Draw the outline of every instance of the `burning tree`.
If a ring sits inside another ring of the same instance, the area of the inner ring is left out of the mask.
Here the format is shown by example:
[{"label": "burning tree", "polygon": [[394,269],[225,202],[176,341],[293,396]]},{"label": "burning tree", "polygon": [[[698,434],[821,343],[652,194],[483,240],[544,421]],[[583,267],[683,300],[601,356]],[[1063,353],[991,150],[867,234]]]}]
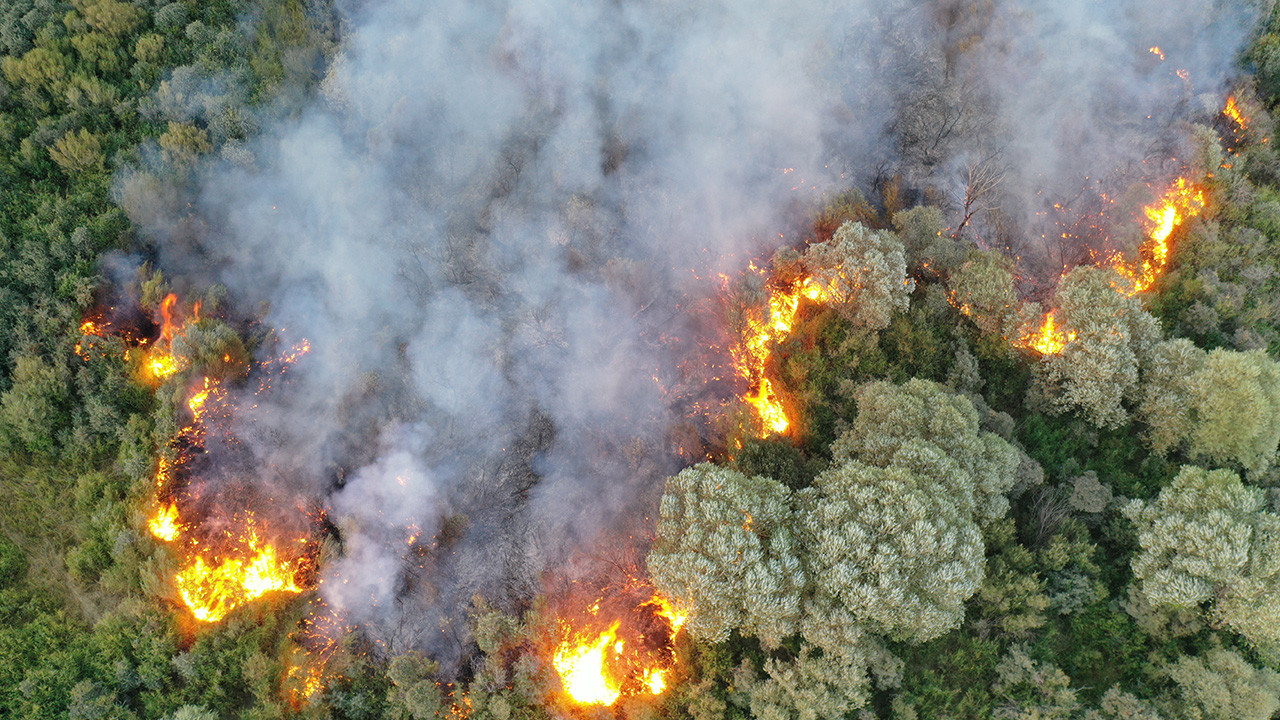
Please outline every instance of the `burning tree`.
[{"label": "burning tree", "polygon": [[887,327],[893,314],[906,309],[915,282],[906,276],[905,248],[901,239],[892,232],[871,230],[860,223],[846,222],[835,232],[830,240],[810,245],[804,253],[804,265],[809,270],[813,282],[822,288],[824,301],[844,318],[857,327],[880,329]]},{"label": "burning tree", "polygon": [[775,480],[763,477],[750,478],[737,471],[705,463],[687,469],[669,479],[662,502],[654,546],[647,561],[655,585],[690,612],[689,631],[697,638],[718,643],[727,639],[732,630],[738,629],[758,636],[766,647],[773,648],[798,630],[800,594],[807,582],[792,532],[791,491]]},{"label": "burning tree", "polygon": [[[1041,382],[1052,409],[1060,412],[1078,408],[1091,423],[1104,428],[1118,427],[1128,420],[1128,414],[1122,403],[1125,399],[1136,400],[1138,395],[1139,367],[1147,359],[1160,336],[1159,322],[1144,310],[1137,299],[1116,289],[1125,282],[1112,271],[1080,265],[1066,274],[1059,285],[1053,300],[1058,309],[1046,317],[1044,326],[1024,334],[1024,343],[1042,353]],[[1055,330],[1055,323],[1061,323],[1061,330]]]}]

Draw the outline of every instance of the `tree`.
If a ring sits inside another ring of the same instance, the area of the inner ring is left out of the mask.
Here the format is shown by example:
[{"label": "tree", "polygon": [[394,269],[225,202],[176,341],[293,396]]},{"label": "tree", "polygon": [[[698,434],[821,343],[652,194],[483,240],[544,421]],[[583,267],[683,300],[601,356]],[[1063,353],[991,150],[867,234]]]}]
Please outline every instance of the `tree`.
[{"label": "tree", "polygon": [[1018,302],[1011,262],[1004,256],[995,252],[973,252],[968,260],[949,278],[948,285],[953,303],[985,333],[996,336],[1007,335],[1011,329],[1010,324],[1016,316]]},{"label": "tree", "polygon": [[1053,409],[1061,412],[1073,409],[1080,409],[1087,420],[1102,428],[1116,428],[1129,420],[1122,399],[1136,400],[1140,366],[1144,364],[1160,337],[1159,322],[1143,309],[1139,300],[1122,293],[1123,281],[1113,270],[1078,265],[1060,281],[1055,297],[1057,307],[1056,320],[1069,340],[1060,352],[1045,355],[1042,359],[1042,384]]},{"label": "tree", "polygon": [[1190,387],[1195,415],[1190,436],[1191,454],[1219,462],[1234,461],[1250,472],[1266,471],[1274,459],[1280,439],[1280,366],[1263,351],[1239,352],[1223,349],[1217,349],[1209,353],[1204,366],[1191,378]]},{"label": "tree", "polygon": [[705,463],[686,469],[668,480],[661,504],[655,540],[647,561],[656,588],[690,613],[689,630],[694,636],[713,642],[724,641],[735,628],[758,636],[766,647],[775,647],[798,629],[801,592],[807,581],[793,536],[790,492],[783,484],[765,477],[748,477],[737,471]]},{"label": "tree", "polygon": [[846,652],[836,655],[824,654],[806,643],[793,661],[785,662],[769,657],[764,663],[765,678],[756,678],[752,672],[752,681],[745,683],[752,717],[762,720],[840,720],[867,703],[871,684],[868,674],[868,662],[857,647],[846,648]]},{"label": "tree", "polygon": [[63,372],[34,355],[25,354],[18,357],[12,377],[12,386],[0,396],[0,439],[32,453],[45,454],[52,453],[56,447],[56,435],[69,420],[67,405],[69,398],[68,382]]},{"label": "tree", "polygon": [[128,35],[145,19],[145,13],[132,5],[118,0],[73,0],[72,4],[81,14],[89,26],[106,34],[115,36]]},{"label": "tree", "polygon": [[1123,512],[1137,525],[1140,550],[1132,561],[1133,571],[1145,600],[1155,606],[1195,607],[1214,599],[1214,611],[1219,620],[1254,641],[1280,641],[1280,626],[1269,620],[1280,614],[1280,516],[1266,510],[1265,494],[1259,488],[1246,487],[1230,469],[1209,470],[1185,465],[1171,484],[1163,489],[1153,503],[1132,500]]},{"label": "tree", "polygon": [[1257,669],[1233,650],[1214,648],[1199,657],[1183,657],[1168,670],[1169,675],[1178,686],[1180,693],[1180,709],[1184,717],[1200,720],[1269,720],[1280,707],[1280,675],[1269,669]]},{"label": "tree", "polygon": [[1163,342],[1155,347],[1149,369],[1144,374],[1143,399],[1138,409],[1149,427],[1148,436],[1153,448],[1162,453],[1185,444],[1192,456],[1219,463],[1235,463],[1250,473],[1262,473],[1273,463],[1280,440],[1280,366],[1263,351],[1241,352],[1218,348],[1206,354],[1185,339]]},{"label": "tree", "polygon": [[[881,467],[850,459],[817,476],[813,487],[802,492],[803,537],[812,576],[823,580],[814,589],[813,608],[847,609],[858,623],[866,623],[875,631],[912,642],[921,642],[938,636],[959,625],[964,613],[963,603],[977,591],[984,575],[985,561],[981,535],[969,509],[962,506],[932,474],[897,464]],[[930,455],[942,467],[947,463],[940,451],[914,439],[903,447],[918,455]]]},{"label": "tree", "polygon": [[893,224],[904,243],[907,262],[913,271],[933,277],[945,276],[965,261],[966,247],[945,233],[945,221],[940,210],[931,206],[918,206],[894,215]]},{"label": "tree", "polygon": [[166,161],[178,168],[189,168],[200,156],[211,151],[212,147],[206,131],[188,123],[169,122],[166,132],[161,135],[158,140]]},{"label": "tree", "polygon": [[983,524],[1005,516],[1009,506],[1004,494],[1014,485],[1019,462],[1018,451],[999,436],[979,429],[979,414],[971,401],[933,382],[913,379],[900,386],[884,381],[873,381],[858,387],[854,393],[858,414],[849,430],[832,444],[831,451],[836,463],[854,459],[882,467],[898,465],[928,474],[940,485],[962,513],[975,517]]},{"label": "tree", "polygon": [[885,231],[873,231],[860,223],[849,221],[840,226],[830,240],[808,246],[804,254],[804,261],[813,279],[823,287],[827,295],[827,301],[843,317],[859,327],[881,329],[888,326],[894,312],[905,310],[914,282],[907,277],[903,242],[895,234]]},{"label": "tree", "polygon": [[78,132],[69,132],[57,141],[50,150],[50,156],[64,171],[70,174],[101,170],[105,159],[101,149],[101,143],[98,137],[82,127]]}]

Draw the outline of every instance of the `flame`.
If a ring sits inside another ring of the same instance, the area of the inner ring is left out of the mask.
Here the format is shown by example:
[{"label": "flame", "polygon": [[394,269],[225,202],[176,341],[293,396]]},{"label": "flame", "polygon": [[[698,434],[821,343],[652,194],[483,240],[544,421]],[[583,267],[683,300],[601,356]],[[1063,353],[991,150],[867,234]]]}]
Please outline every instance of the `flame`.
[{"label": "flame", "polygon": [[295,581],[299,568],[296,563],[282,559],[275,545],[262,542],[251,527],[243,541],[248,551],[244,557],[226,557],[210,562],[202,556],[196,556],[188,566],[177,574],[175,579],[179,594],[196,619],[205,622],[217,622],[233,610],[270,592],[282,591],[295,593],[304,591]]},{"label": "flame", "polygon": [[1168,260],[1170,250],[1168,241],[1174,230],[1186,220],[1200,214],[1206,203],[1203,191],[1188,182],[1186,178],[1180,178],[1153,203],[1145,207],[1144,211],[1149,223],[1147,238],[1141,249],[1143,257],[1139,268],[1131,268],[1119,258],[1112,264],[1118,273],[1132,282],[1132,287],[1127,294],[1132,295],[1148,290],[1163,271]]},{"label": "flame", "polygon": [[204,377],[201,389],[194,393],[188,400],[188,406],[193,416],[194,422],[199,422],[206,404],[212,391],[216,385],[210,378]]},{"label": "flame", "polygon": [[1043,355],[1051,355],[1060,353],[1066,345],[1076,339],[1076,332],[1064,332],[1056,327],[1054,317],[1054,311],[1050,311],[1045,317],[1040,328],[1024,337],[1020,344],[1024,347],[1035,350]]},{"label": "flame", "polygon": [[[666,599],[656,594],[640,604],[637,609],[649,608],[652,618],[664,621],[656,626],[667,628],[658,641],[667,644],[655,651],[653,647],[654,640],[638,633],[630,644],[632,630],[617,619],[601,632],[566,633],[570,636],[560,643],[552,656],[552,663],[569,698],[581,705],[611,705],[624,695],[659,695],[666,689],[668,675],[676,660],[672,644],[688,617]],[[587,609],[588,615],[598,615],[600,606],[598,601]]]},{"label": "flame", "polygon": [[164,381],[183,368],[181,360],[172,353],[172,344],[175,338],[184,334],[188,326],[200,319],[201,302],[197,300],[193,305],[190,317],[179,320],[179,314],[176,309],[178,296],[171,292],[163,300],[160,307],[162,321],[160,336],[147,355],[145,366],[152,377],[159,381]]},{"label": "flame", "polygon": [[762,428],[762,437],[770,433],[784,434],[789,428],[791,423],[780,396],[773,388],[772,381],[766,376],[773,345],[787,337],[792,330],[802,298],[815,302],[823,302],[828,296],[827,290],[811,278],[807,278],[787,288],[774,288],[770,293],[768,318],[749,318],[747,335],[738,350],[733,353],[734,364],[740,376],[752,384],[743,399],[753,408]]},{"label": "flame", "polygon": [[1222,113],[1237,124],[1241,129],[1248,128],[1248,120],[1244,116],[1238,106],[1234,96],[1229,96],[1223,109]]},{"label": "flame", "polygon": [[170,503],[161,508],[149,519],[148,527],[153,536],[165,542],[171,542],[177,539],[181,533],[182,527],[180,523],[178,508],[174,504]]},{"label": "flame", "polygon": [[1165,55],[1159,46],[1154,46],[1149,48],[1149,52],[1159,57],[1161,61],[1165,61]]},{"label": "flame", "polygon": [[561,678],[565,690],[572,699],[580,704],[611,705],[621,697],[620,684],[613,680],[606,669],[606,651],[618,645],[617,634],[620,622],[615,622],[594,640],[563,643],[555,653],[553,664]]}]

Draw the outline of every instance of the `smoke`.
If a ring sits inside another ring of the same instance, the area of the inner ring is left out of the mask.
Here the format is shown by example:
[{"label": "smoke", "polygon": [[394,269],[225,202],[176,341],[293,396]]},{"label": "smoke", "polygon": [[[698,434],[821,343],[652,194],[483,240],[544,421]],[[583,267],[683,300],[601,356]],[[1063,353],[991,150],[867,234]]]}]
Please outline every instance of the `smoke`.
[{"label": "smoke", "polygon": [[[327,602],[382,636],[393,650],[418,646],[447,661],[462,656],[467,639],[456,619],[474,592],[505,608],[527,603],[547,571],[571,572],[619,556],[638,559],[664,476],[679,468],[664,438],[675,417],[660,389],[679,376],[679,351],[667,340],[688,330],[682,309],[717,288],[700,278],[739,267],[780,228],[790,209],[893,167],[948,167],[970,149],[1008,130],[1008,158],[1024,177],[1047,178],[1115,162],[1114,102],[1129,114],[1160,105],[1143,89],[1157,71],[1145,49],[1157,41],[1182,53],[1198,79],[1221,78],[1244,31],[1224,20],[1193,33],[1210,8],[1199,4],[998,4],[977,31],[986,45],[961,59],[943,5],[815,0],[556,2],[524,0],[384,0],[345,8],[343,44],[315,100],[201,174],[192,208],[123,177],[130,214],[158,240],[161,266],[195,282],[221,282],[235,302],[291,341],[306,337],[313,350],[291,370],[292,381],[242,413],[238,433],[265,479],[322,499],[341,535],[341,553],[321,571]],[[976,97],[985,112],[957,125],[926,157],[916,150],[934,128],[925,114],[935,98],[960,106]],[[163,104],[184,120],[220,103],[185,101],[173,86]],[[183,72],[183,87],[203,87]]]}]

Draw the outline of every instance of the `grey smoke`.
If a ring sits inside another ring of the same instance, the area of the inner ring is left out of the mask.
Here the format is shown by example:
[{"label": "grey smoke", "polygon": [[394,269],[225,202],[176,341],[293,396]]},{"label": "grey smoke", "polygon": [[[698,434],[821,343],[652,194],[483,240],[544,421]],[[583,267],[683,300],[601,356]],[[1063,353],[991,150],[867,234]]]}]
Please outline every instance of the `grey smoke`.
[{"label": "grey smoke", "polygon": [[[679,468],[663,437],[675,418],[654,377],[669,385],[682,358],[664,338],[686,332],[681,307],[717,290],[709,275],[739,268],[780,229],[791,208],[875,175],[914,167],[920,181],[957,164],[977,145],[1007,141],[1007,158],[1023,181],[1110,170],[1136,109],[1170,119],[1177,103],[1143,91],[1152,78],[1147,36],[1183,56],[1198,84],[1220,82],[1246,29],[1223,21],[1203,32],[1187,30],[1217,10],[1204,3],[1000,3],[983,46],[961,67],[948,65],[949,38],[939,23],[947,4],[757,0],[574,2],[519,0],[385,0],[346,7],[346,38],[317,99],[202,174],[194,215],[131,176],[120,180],[127,207],[158,239],[162,266],[196,282],[222,282],[234,300],[290,341],[307,338],[313,349],[292,371],[292,381],[242,414],[240,432],[263,475],[290,490],[321,497],[342,537],[342,554],[322,570],[325,600],[398,649],[419,646],[446,660],[459,658],[467,638],[456,620],[474,592],[512,609],[529,600],[547,571],[572,572],[618,556],[642,557],[644,532],[665,475]],[[981,98],[987,111],[926,159],[908,157],[887,130],[903,126],[903,108],[927,108],[931,91],[943,98]],[[158,107],[177,121],[223,108],[188,71],[179,70]],[[1110,125],[1117,102],[1127,124]],[[409,547],[413,533],[424,539],[425,552]]]}]

